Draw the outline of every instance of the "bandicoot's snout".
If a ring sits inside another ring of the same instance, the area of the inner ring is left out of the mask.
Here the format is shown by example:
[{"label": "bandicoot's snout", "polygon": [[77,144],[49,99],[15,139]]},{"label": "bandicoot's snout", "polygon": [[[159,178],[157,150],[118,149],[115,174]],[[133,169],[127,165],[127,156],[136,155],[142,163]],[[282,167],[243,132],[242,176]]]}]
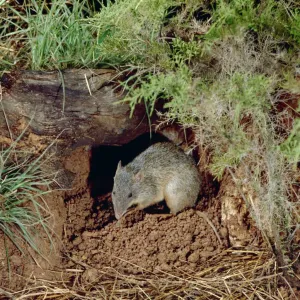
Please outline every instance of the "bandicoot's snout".
[{"label": "bandicoot's snout", "polygon": [[115,216],[118,221],[121,217],[123,215],[115,211]]},{"label": "bandicoot's snout", "polygon": [[118,220],[124,215],[126,211],[122,211],[121,209],[116,208],[115,204],[114,206],[114,213],[117,220]]}]

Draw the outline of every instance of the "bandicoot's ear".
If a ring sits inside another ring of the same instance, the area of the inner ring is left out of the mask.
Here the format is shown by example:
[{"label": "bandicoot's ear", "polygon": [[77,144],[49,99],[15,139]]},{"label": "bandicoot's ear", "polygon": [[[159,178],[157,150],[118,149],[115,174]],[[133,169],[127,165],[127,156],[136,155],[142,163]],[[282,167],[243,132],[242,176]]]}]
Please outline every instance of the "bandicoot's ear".
[{"label": "bandicoot's ear", "polygon": [[117,166],[116,174],[121,170],[122,166],[121,160],[120,160]]},{"label": "bandicoot's ear", "polygon": [[142,171],[140,171],[134,175],[134,181],[136,182],[140,182],[144,177],[144,175]]}]

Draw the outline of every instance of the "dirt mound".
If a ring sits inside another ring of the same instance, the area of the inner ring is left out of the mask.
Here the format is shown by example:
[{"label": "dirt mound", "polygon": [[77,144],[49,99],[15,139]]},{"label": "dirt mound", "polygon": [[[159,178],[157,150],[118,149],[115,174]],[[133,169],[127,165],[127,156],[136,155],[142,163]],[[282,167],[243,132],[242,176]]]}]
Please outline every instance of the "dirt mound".
[{"label": "dirt mound", "polygon": [[211,226],[192,209],[180,213],[176,216],[161,214],[148,214],[142,211],[134,211],[118,222],[114,219],[111,198],[107,195],[97,200],[96,204],[86,195],[68,204],[70,213],[68,217],[67,240],[68,249],[74,261],[80,261],[96,268],[111,267],[131,273],[143,272],[143,270],[154,271],[158,269],[169,270],[175,268],[185,268],[190,270],[197,267],[197,263],[202,262],[219,253],[226,243],[226,230],[220,228],[220,207],[217,202],[207,211],[207,217],[213,222],[215,229],[223,234],[224,242],[220,244]]}]

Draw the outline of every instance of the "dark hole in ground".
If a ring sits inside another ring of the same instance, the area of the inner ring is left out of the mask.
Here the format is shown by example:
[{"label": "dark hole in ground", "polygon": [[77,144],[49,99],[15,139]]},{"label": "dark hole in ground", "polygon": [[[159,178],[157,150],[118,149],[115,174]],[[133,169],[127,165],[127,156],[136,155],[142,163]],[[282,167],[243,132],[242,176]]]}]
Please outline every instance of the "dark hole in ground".
[{"label": "dark hole in ground", "polygon": [[145,134],[140,136],[134,140],[125,145],[121,146],[101,146],[92,148],[90,163],[90,172],[88,180],[91,192],[91,195],[94,199],[101,195],[111,192],[113,185],[113,179],[119,161],[121,160],[123,165],[125,165],[132,161],[135,157],[146,149],[151,145],[158,142],[168,141],[167,138],[159,134],[153,133],[150,137],[150,133]]}]

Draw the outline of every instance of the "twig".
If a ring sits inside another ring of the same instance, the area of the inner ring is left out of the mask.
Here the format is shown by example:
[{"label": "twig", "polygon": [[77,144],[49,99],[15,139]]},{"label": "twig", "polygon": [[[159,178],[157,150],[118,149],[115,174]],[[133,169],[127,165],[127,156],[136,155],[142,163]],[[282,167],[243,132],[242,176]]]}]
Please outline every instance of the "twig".
[{"label": "twig", "polygon": [[214,232],[221,246],[223,245],[222,241],[214,225],[209,219],[205,213],[200,211],[196,211],[196,212],[198,215],[199,216],[204,219],[205,219],[206,222],[210,225]]},{"label": "twig", "polygon": [[9,292],[4,290],[5,289],[0,288],[0,295],[3,294],[1,295],[5,295],[5,296],[10,298],[11,299],[15,299],[15,298],[12,293]]}]

